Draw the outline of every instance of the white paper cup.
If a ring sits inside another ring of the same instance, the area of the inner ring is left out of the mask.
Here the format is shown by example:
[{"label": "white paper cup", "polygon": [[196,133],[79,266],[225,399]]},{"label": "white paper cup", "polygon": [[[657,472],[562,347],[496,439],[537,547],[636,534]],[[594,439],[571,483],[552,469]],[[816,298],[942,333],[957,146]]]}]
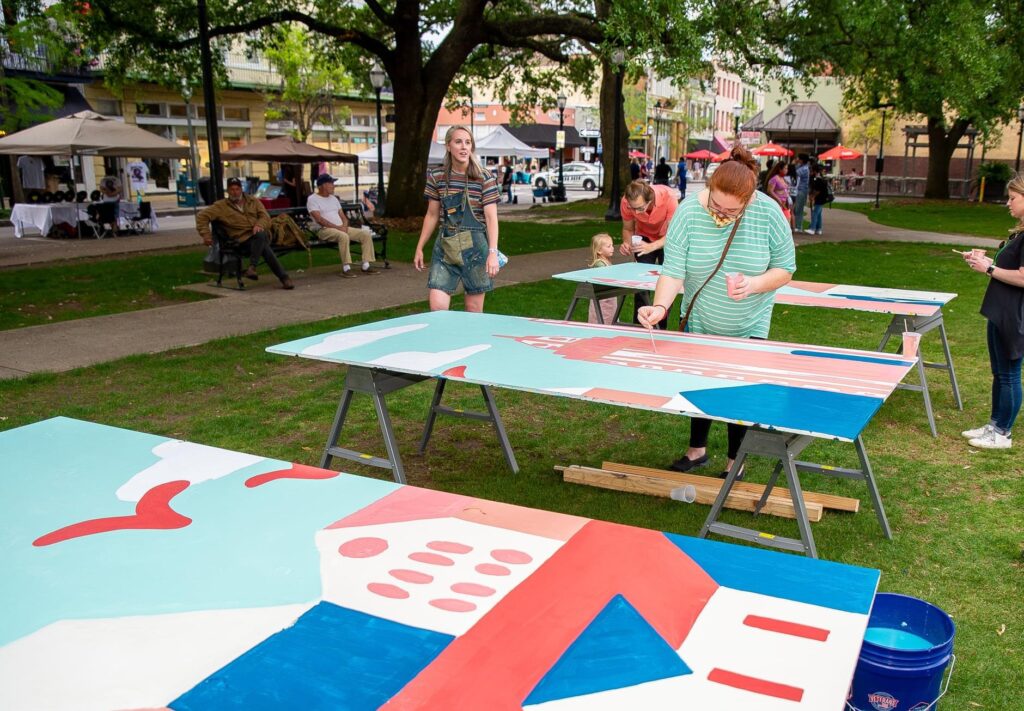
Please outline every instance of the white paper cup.
[{"label": "white paper cup", "polygon": [[917,332],[912,332],[908,331],[903,333],[903,354],[905,358],[912,359],[916,359],[918,353],[921,334]]},{"label": "white paper cup", "polygon": [[641,245],[643,241],[643,236],[635,234],[632,237],[632,243],[634,247]]}]

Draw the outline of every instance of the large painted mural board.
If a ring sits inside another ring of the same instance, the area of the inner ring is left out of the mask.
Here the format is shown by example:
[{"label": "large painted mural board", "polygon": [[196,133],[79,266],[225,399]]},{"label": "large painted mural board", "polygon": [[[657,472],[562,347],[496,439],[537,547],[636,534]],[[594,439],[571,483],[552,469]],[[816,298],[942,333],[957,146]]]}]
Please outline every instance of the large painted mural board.
[{"label": "large painted mural board", "polygon": [[420,489],[61,417],[0,433],[0,561],[0,709],[151,709],[536,709],[540,710],[677,709],[792,711],[842,708],[880,575],[877,571]]},{"label": "large painted mural board", "polygon": [[632,328],[452,311],[423,313],[321,334],[270,347],[269,352],[401,373],[434,377],[658,411],[736,422],[822,438],[853,441],[916,362],[900,355],[768,341],[661,332],[650,333]]},{"label": "large painted mural board", "polygon": [[[776,291],[776,303],[783,305],[798,305],[861,311],[889,314],[927,317],[937,314],[944,305],[956,297],[955,293],[934,292],[798,281],[792,281]],[[628,262],[600,268],[584,269],[554,275],[553,278],[603,286],[653,291],[660,273],[660,266],[633,262]]]}]

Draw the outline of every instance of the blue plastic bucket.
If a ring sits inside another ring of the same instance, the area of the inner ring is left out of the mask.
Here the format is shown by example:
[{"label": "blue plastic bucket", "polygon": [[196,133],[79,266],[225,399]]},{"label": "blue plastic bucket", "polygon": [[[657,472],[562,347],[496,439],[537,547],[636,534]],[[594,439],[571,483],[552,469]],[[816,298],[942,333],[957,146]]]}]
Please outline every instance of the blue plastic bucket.
[{"label": "blue plastic bucket", "polygon": [[860,656],[854,676],[847,708],[856,711],[934,711],[945,689],[940,692],[943,675],[948,664],[956,659],[952,654],[955,626],[949,615],[934,605],[910,596],[881,592],[875,598]]}]

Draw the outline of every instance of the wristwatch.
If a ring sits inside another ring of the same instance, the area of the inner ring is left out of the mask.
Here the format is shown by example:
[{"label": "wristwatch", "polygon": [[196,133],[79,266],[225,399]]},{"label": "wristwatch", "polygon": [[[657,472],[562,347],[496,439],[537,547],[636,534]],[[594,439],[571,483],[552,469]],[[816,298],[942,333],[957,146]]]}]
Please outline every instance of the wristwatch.
[{"label": "wristwatch", "polygon": [[990,264],[986,271],[987,275],[992,276],[995,268],[994,262],[993,264]]}]

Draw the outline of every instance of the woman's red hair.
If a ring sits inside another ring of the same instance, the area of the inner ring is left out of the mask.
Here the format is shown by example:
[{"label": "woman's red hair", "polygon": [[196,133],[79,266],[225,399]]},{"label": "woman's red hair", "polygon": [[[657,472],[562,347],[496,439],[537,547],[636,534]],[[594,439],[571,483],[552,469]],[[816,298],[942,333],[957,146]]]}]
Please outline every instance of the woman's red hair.
[{"label": "woman's red hair", "polygon": [[753,194],[756,187],[758,171],[758,166],[751,153],[741,146],[737,145],[733,148],[729,157],[714,172],[708,182],[708,188],[745,200],[749,199]]}]

